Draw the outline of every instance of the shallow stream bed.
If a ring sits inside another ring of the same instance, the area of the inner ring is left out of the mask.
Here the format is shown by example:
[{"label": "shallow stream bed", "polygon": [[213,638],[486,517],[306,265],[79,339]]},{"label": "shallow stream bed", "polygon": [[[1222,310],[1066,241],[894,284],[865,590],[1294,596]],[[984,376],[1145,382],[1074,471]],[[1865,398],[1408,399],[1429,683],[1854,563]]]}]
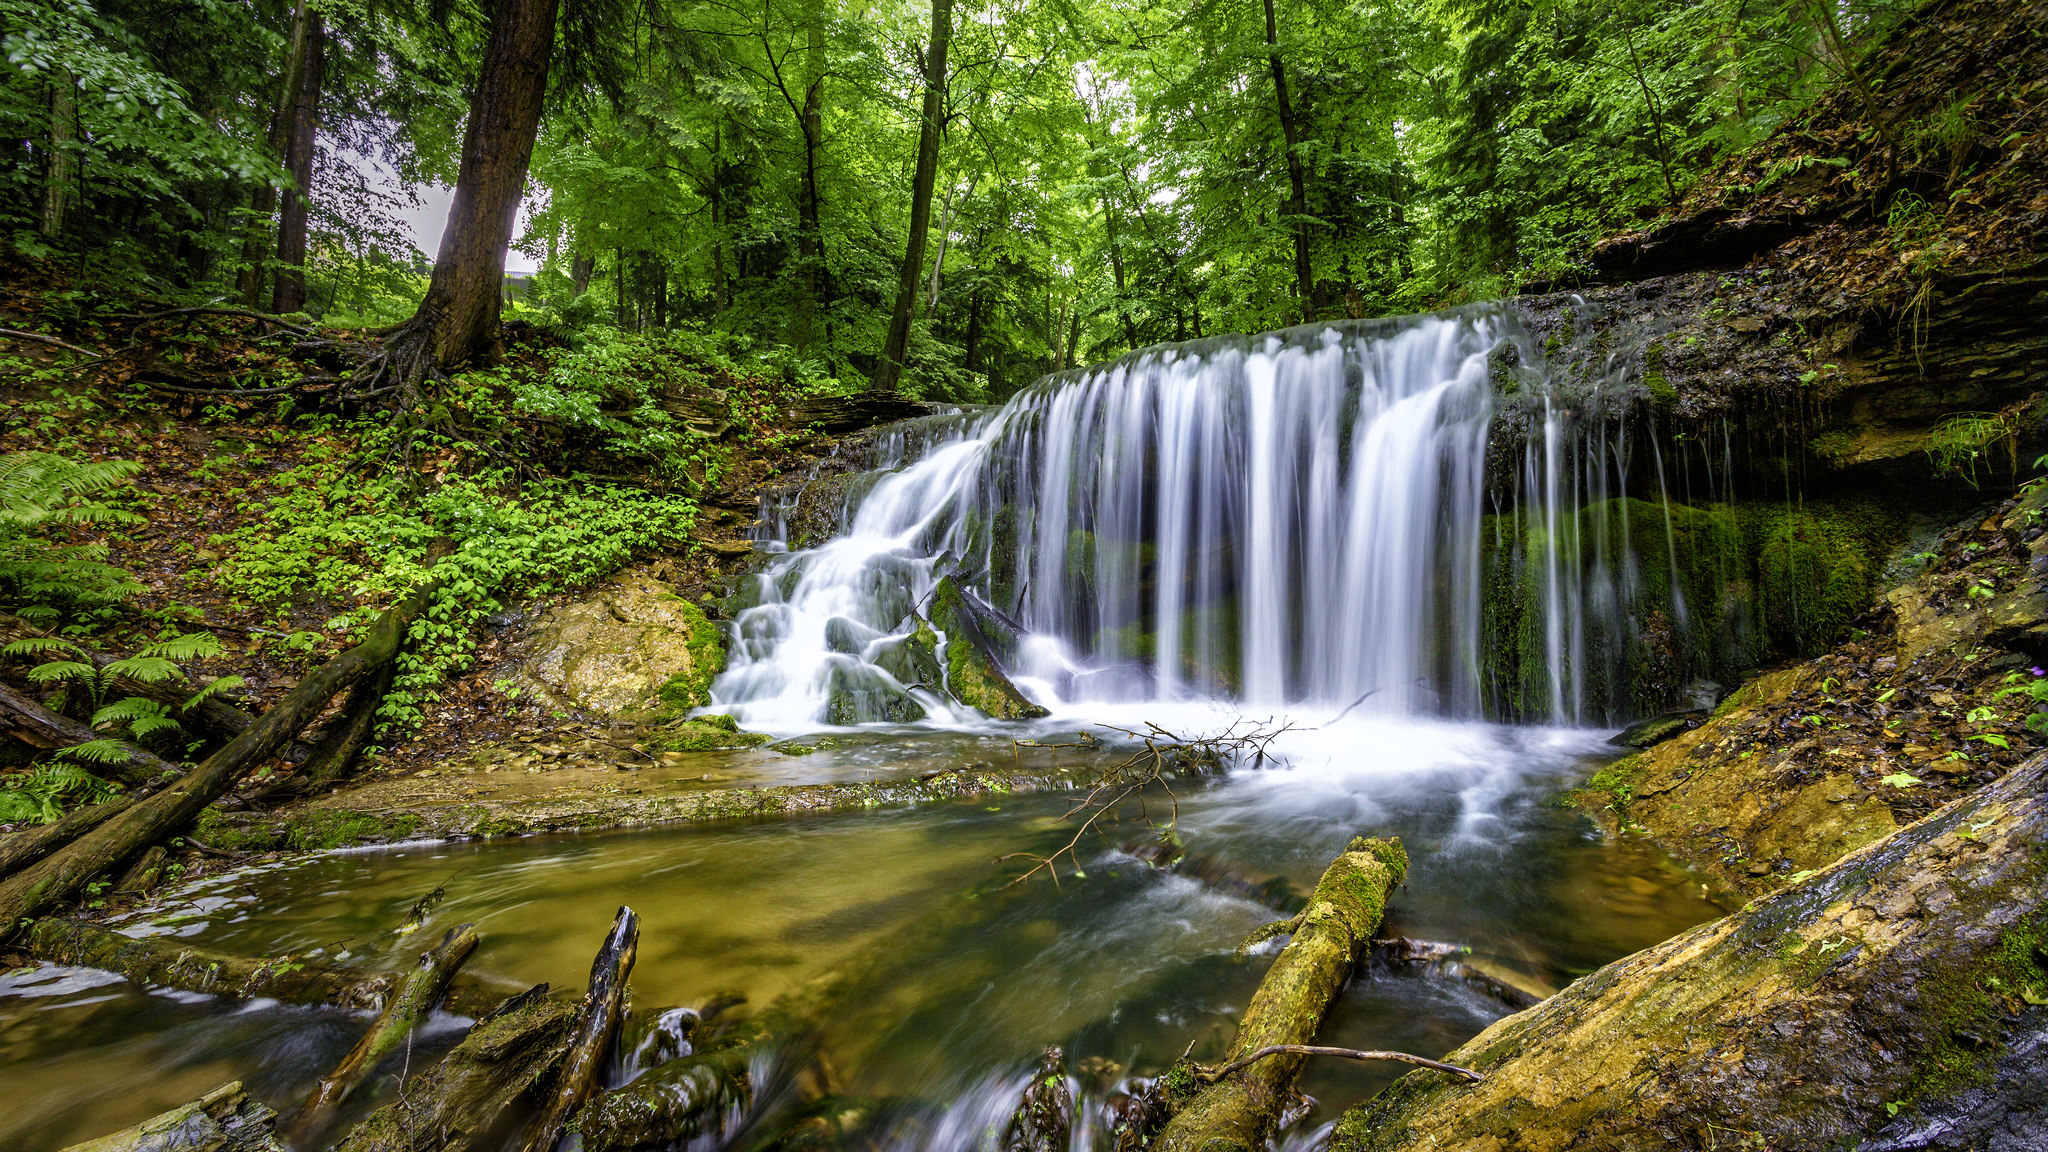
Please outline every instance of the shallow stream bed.
[{"label": "shallow stream bed", "polygon": [[[343,851],[200,881],[163,899],[148,928],[238,954],[299,952],[368,967],[398,967],[445,927],[473,920],[484,937],[469,969],[513,983],[581,990],[592,954],[620,902],[640,913],[643,937],[631,984],[637,1011],[743,995],[748,1012],[828,974],[842,979],[823,1029],[838,1092],[888,1101],[882,1143],[903,1147],[972,1148],[1014,1102],[1014,1089],[1046,1043],[1062,1044],[1073,1068],[1092,1058],[1151,1074],[1193,1044],[1197,1059],[1218,1055],[1268,960],[1233,953],[1249,930],[1276,917],[1281,887],[1303,895],[1352,834],[1401,835],[1414,863],[1388,929],[1410,937],[1469,944],[1492,972],[1539,993],[1719,913],[1696,880],[1644,848],[1600,840],[1583,818],[1552,803],[1600,747],[1597,733],[1368,721],[1289,738],[1286,763],[1179,786],[1179,837],[1208,864],[1207,881],[1150,868],[1119,848],[1156,837],[1133,809],[1082,847],[1083,874],[1008,885],[1030,865],[1005,853],[1049,853],[1070,837],[1069,798],[1035,795],[747,824]],[[104,1134],[238,1078],[272,1106],[289,1107],[367,1024],[351,1014],[154,993],[79,970],[41,969],[0,979],[0,1068],[11,1106],[0,1113],[0,1147],[30,1152]],[[1510,1009],[1467,983],[1392,971],[1360,977],[1325,1028],[1322,1043],[1441,1055]],[[1398,1067],[1315,1062],[1301,1085],[1321,1105],[1295,1133],[1296,1141],[1400,1072]],[[413,901],[438,887],[447,893],[417,935],[394,934]],[[458,1038],[463,1021],[444,1017],[415,1058]]]}]

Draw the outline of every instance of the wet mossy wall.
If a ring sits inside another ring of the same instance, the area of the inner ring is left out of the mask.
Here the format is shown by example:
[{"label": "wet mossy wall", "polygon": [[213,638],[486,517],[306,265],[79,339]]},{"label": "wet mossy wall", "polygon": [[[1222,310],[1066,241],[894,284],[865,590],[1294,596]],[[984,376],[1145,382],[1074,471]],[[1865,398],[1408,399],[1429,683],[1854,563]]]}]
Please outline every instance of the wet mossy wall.
[{"label": "wet mossy wall", "polygon": [[1490,515],[1482,527],[1482,682],[1488,715],[1515,720],[1549,720],[1561,696],[1568,720],[1609,722],[1712,701],[1694,699],[1706,684],[1730,687],[1774,660],[1817,653],[1837,641],[1873,600],[1880,569],[1903,533],[1897,514],[1872,501],[1686,505],[1620,497],[1594,503],[1547,523],[1533,513]]}]

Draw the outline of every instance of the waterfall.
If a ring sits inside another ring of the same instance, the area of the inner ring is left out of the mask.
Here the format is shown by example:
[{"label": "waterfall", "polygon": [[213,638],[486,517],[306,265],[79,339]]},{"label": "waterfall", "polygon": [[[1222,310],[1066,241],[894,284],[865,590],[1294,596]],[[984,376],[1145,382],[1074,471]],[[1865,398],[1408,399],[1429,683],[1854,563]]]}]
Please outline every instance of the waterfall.
[{"label": "waterfall", "polygon": [[1482,707],[1481,538],[1495,350],[1519,337],[1511,313],[1480,307],[1423,318],[1313,325],[1259,337],[1218,339],[1142,352],[1102,368],[1049,378],[995,411],[958,418],[920,437],[896,436],[877,447],[878,478],[848,503],[845,532],[821,546],[776,557],[751,582],[726,672],[714,686],[714,701],[754,728],[796,729],[825,722],[917,718],[888,700],[915,699],[917,712],[942,720],[961,718],[938,685],[905,685],[876,655],[917,628],[937,580],[950,572],[1030,637],[1008,672],[1044,704],[1226,697],[1261,706],[1315,702],[1367,712],[1476,714]]}]

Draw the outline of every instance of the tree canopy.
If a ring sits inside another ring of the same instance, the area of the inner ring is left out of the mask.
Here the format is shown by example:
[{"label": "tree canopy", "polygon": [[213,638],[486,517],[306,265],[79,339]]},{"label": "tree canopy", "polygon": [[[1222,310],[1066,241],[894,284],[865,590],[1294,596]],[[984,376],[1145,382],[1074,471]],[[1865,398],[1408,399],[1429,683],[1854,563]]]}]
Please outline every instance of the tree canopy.
[{"label": "tree canopy", "polygon": [[[0,85],[0,222],[15,250],[172,294],[296,305],[331,323],[394,323],[420,306],[434,254],[416,252],[397,215],[413,188],[456,180],[499,20],[554,21],[541,113],[512,243],[540,266],[508,286],[509,319],[642,330],[696,325],[782,348],[849,390],[874,379],[935,400],[997,401],[1044,374],[1159,342],[1322,319],[1410,311],[1487,297],[1582,270],[1591,241],[1669,208],[1712,161],[1771,132],[1827,86],[1859,83],[1863,54],[1915,6],[1905,0],[1198,0],[1187,6],[1112,0],[571,0],[543,7],[520,0],[0,0],[9,71]],[[314,140],[294,144],[294,92],[306,94]],[[304,265],[305,298],[261,286]],[[290,203],[305,183],[306,239],[291,241]],[[877,371],[902,328],[901,373]],[[310,75],[303,26],[320,25]]]}]

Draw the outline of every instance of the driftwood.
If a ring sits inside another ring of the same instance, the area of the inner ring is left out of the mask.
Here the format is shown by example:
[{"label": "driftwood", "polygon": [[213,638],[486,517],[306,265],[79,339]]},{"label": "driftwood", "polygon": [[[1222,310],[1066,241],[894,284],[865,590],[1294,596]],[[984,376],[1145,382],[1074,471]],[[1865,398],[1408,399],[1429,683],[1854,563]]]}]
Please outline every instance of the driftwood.
[{"label": "driftwood", "polygon": [[72,1146],[63,1152],[284,1152],[272,1133],[276,1115],[270,1108],[249,1098],[239,1081],[224,1085],[193,1102],[171,1110],[117,1133]]},{"label": "driftwood", "polygon": [[1402,1062],[1432,1070],[1458,1075],[1474,1082],[1483,1081],[1484,1077],[1473,1070],[1401,1052],[1388,1050],[1364,1050],[1301,1044],[1282,1044],[1263,1047],[1218,1068],[1197,1073],[1198,1081],[1213,1083],[1270,1056],[1286,1054],[1330,1056],[1365,1062],[1379,1061]]},{"label": "driftwood", "polygon": [[125,811],[135,803],[134,796],[120,796],[103,803],[77,809],[53,823],[18,831],[0,841],[0,876],[9,875],[42,859],[110,819]]},{"label": "driftwood", "polygon": [[576,1012],[573,1006],[546,999],[546,984],[506,1001],[498,1012],[484,1016],[446,1059],[408,1079],[400,1098],[374,1112],[348,1133],[338,1152],[496,1152],[539,1099],[563,1061]]},{"label": "driftwood", "polygon": [[[1406,876],[1407,856],[1398,840],[1355,838],[1323,874],[1301,915],[1280,924],[1294,936],[1273,963],[1242,1015],[1239,1028],[1227,1054],[1240,1061],[1263,1049],[1312,1043],[1324,1016],[1372,941],[1391,891]],[[1275,1127],[1306,1055],[1286,1051],[1234,1069],[1194,1094],[1161,1129],[1148,1147],[1153,1152],[1188,1152],[1207,1147],[1261,1148]]]},{"label": "driftwood", "polygon": [[70,897],[96,876],[120,866],[137,853],[178,833],[249,771],[274,755],[319,713],[335,693],[377,672],[396,655],[411,621],[427,608],[435,584],[427,580],[375,622],[361,642],[305,676],[289,694],[234,740],[176,782],[106,822],[48,858],[0,884],[0,939],[11,927]]},{"label": "driftwood", "polygon": [[666,1146],[719,1130],[729,1107],[750,1108],[753,1096],[748,1064],[757,1049],[743,1044],[665,1061],[622,1087],[597,1094],[578,1112],[566,1129],[580,1135],[584,1152],[597,1152]]},{"label": "driftwood", "polygon": [[[0,684],[0,724],[10,734],[37,749],[56,750],[107,738],[86,724],[53,712],[31,698]],[[178,775],[183,769],[144,749],[124,743],[121,758],[109,761],[80,762],[90,771],[130,786],[139,785]]]},{"label": "driftwood", "polygon": [[365,1035],[316,1086],[291,1125],[295,1144],[305,1142],[300,1137],[315,1132],[334,1110],[365,1082],[385,1057],[401,1048],[435,1007],[455,973],[475,949],[479,938],[472,924],[463,924],[449,930],[437,946],[421,954],[417,965],[405,975],[398,988]]},{"label": "driftwood", "polygon": [[1067,1084],[1063,1050],[1048,1045],[1030,1083],[1024,1090],[1003,1137],[1002,1152],[1065,1152],[1069,1145],[1073,1118],[1073,1100]]},{"label": "driftwood", "polygon": [[370,976],[310,963],[291,955],[254,960],[188,946],[173,937],[134,938],[82,920],[51,918],[35,921],[24,934],[20,945],[31,957],[48,963],[95,968],[113,972],[141,984],[216,995],[272,998],[293,1004],[373,1008],[383,1004],[395,980],[389,975]]},{"label": "driftwood", "polygon": [[529,1129],[521,1147],[527,1152],[552,1152],[568,1119],[592,1095],[617,1033],[630,973],[637,954],[638,929],[637,916],[629,907],[620,906],[608,937],[593,961],[589,987],[580,1006],[564,1064],[548,1101]]},{"label": "driftwood", "polygon": [[[216,693],[187,708],[197,690],[169,681],[143,681],[116,675],[108,685],[120,694],[151,699],[177,710],[179,722],[221,739],[232,739],[248,729],[257,718]],[[18,617],[0,613],[0,644],[20,639],[48,637],[49,633]],[[88,651],[86,657],[94,667],[103,669],[120,658]]]}]

